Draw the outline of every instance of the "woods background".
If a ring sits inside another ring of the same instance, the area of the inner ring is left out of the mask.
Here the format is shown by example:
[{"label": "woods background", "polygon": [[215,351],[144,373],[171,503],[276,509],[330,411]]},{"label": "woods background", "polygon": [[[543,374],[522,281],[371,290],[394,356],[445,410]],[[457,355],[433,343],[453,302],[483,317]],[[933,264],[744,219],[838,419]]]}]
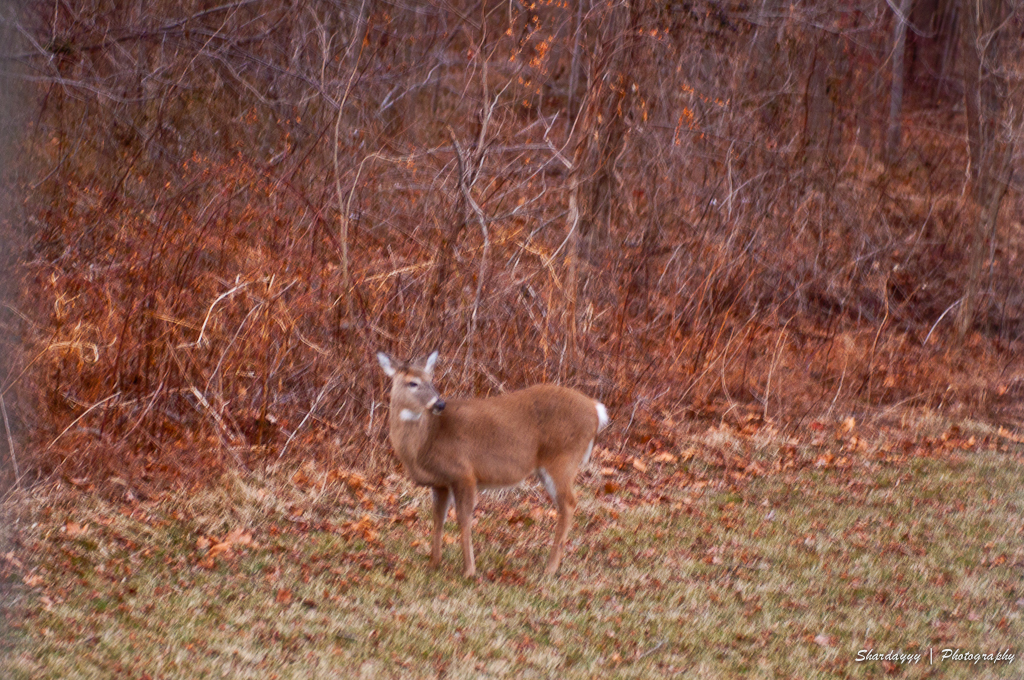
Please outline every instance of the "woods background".
[{"label": "woods background", "polygon": [[855,0],[847,2],[382,2],[70,2],[9,4],[4,10],[4,101],[23,105],[4,117],[7,191],[1,227],[5,253],[3,404],[9,476],[30,479],[57,474],[79,484],[148,491],[208,479],[229,467],[254,468],[302,458],[377,473],[393,466],[385,442],[387,388],[373,357],[380,348],[404,357],[440,349],[439,387],[444,395],[488,394],[545,380],[574,385],[606,403],[614,419],[607,445],[654,452],[694,426],[759,422],[790,432],[849,413],[884,420],[917,406],[1018,425],[1024,395],[1021,158],[1024,16],[1017,0]]}]

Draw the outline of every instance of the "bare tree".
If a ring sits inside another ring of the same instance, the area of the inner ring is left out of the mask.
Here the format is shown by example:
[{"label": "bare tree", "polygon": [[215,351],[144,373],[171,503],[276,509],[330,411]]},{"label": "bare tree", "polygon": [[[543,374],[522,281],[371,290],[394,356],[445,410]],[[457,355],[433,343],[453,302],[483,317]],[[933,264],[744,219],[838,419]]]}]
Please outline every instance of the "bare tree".
[{"label": "bare tree", "polygon": [[895,14],[894,27],[891,56],[892,72],[890,94],[890,102],[885,150],[886,161],[892,163],[896,161],[901,139],[901,119],[903,112],[903,103],[905,68],[904,61],[906,49],[906,37],[911,5],[911,0],[901,0],[899,6],[891,5]]},{"label": "bare tree", "polygon": [[968,272],[958,319],[958,335],[962,338],[974,324],[985,263],[996,236],[997,218],[1012,175],[1015,143],[1021,132],[1021,91],[1019,82],[1009,80],[1008,71],[1011,63],[1005,54],[1019,38],[1012,34],[1014,5],[1013,0],[980,0],[963,3],[961,10],[961,45],[963,52],[963,79],[968,141],[970,154],[968,221],[970,244]]}]

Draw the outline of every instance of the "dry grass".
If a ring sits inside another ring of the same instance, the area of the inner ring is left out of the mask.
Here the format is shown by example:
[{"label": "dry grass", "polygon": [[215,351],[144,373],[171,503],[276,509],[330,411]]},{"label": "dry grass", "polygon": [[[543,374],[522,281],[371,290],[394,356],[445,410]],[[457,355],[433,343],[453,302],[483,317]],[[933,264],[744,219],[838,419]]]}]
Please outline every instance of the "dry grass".
[{"label": "dry grass", "polygon": [[[9,678],[206,677],[256,678],[379,677],[854,677],[1017,677],[1024,652],[1024,608],[1020,586],[1024,466],[1020,445],[958,448],[940,455],[887,456],[881,439],[847,466],[811,466],[724,483],[666,489],[657,503],[632,490],[660,482],[654,472],[585,473],[581,506],[561,575],[551,580],[540,575],[553,521],[535,488],[485,498],[477,515],[478,581],[458,577],[458,545],[448,544],[440,571],[426,567],[428,515],[425,493],[394,477],[377,485],[314,470],[229,477],[210,490],[139,504],[111,504],[90,494],[39,491],[7,504],[17,521],[10,530],[20,550],[6,557],[7,617],[13,634],[6,643],[2,672]],[[1017,655],[1013,664],[926,663],[929,649],[938,657],[945,648],[993,654],[1008,649]],[[859,651],[925,653],[923,662],[906,667],[854,660]],[[667,466],[662,475],[705,464],[694,458]],[[759,444],[767,462],[780,444],[766,439]],[[981,434],[986,428],[962,424],[957,431]],[[834,442],[816,451],[843,455]],[[606,494],[608,481],[618,482],[618,492]],[[606,451],[600,467],[615,457]]]}]

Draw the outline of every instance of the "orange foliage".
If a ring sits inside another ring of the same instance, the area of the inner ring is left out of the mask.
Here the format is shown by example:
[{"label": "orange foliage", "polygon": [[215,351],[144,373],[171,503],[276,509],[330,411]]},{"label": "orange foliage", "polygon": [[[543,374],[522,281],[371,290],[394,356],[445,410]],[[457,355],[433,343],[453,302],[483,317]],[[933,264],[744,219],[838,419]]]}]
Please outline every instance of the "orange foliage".
[{"label": "orange foliage", "polygon": [[[6,382],[31,430],[25,464],[36,474],[127,485],[139,492],[296,457],[376,476],[393,466],[384,440],[386,392],[372,356],[381,348],[406,356],[437,347],[443,358],[438,383],[445,394],[482,394],[548,380],[576,385],[608,405],[614,419],[606,445],[629,456],[608,465],[642,470],[677,457],[679,433],[708,421],[793,428],[853,412],[919,405],[996,418],[1021,395],[1019,238],[1005,229],[993,250],[988,298],[966,343],[952,336],[952,317],[966,265],[961,196],[966,153],[957,116],[921,104],[904,122],[914,153],[888,169],[875,160],[872,145],[882,134],[879,108],[863,93],[885,58],[886,24],[868,26],[841,8],[774,27],[787,35],[772,63],[803,84],[820,66],[812,24],[862,32],[831,56],[828,141],[804,138],[814,119],[791,115],[809,105],[750,64],[760,25],[736,9],[711,8],[699,17],[657,4],[630,10],[613,3],[578,20],[570,2],[473,14],[435,6],[428,13],[395,7],[363,17],[317,2],[301,11],[245,4],[208,9],[197,3],[158,3],[141,17],[87,2],[74,16],[65,6],[29,22],[56,70],[40,80],[19,163],[32,234],[21,274],[22,343],[10,360]],[[342,480],[357,494],[363,479],[348,472]],[[345,528],[371,541],[370,525]],[[760,472],[723,458],[729,471]]]}]

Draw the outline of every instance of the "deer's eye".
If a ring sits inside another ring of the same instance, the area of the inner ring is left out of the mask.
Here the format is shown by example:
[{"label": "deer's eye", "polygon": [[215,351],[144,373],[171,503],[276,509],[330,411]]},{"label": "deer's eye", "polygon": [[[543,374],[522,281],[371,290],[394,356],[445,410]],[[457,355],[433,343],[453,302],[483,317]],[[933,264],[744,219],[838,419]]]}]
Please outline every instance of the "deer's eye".
[{"label": "deer's eye", "polygon": [[418,382],[414,380],[407,382],[407,386],[411,388],[415,388],[419,386]]}]

